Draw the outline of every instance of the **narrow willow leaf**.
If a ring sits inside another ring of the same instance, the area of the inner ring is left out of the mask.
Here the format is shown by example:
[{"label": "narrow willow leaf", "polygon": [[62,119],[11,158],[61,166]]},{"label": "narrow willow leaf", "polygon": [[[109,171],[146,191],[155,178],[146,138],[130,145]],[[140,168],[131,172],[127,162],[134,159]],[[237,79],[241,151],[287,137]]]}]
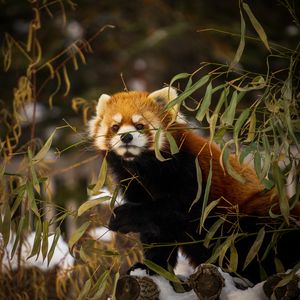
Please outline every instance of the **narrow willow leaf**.
[{"label": "narrow willow leaf", "polygon": [[198,111],[196,115],[196,119],[201,122],[203,119],[207,111],[208,111],[211,104],[212,92],[212,83],[210,82],[207,86],[204,98]]},{"label": "narrow willow leaf", "polygon": [[176,105],[179,105],[187,98],[197,90],[207,83],[210,77],[210,75],[206,75],[200,79],[196,82],[187,90],[186,90],[179,95],[176,99],[174,99],[167,104],[165,110],[169,110],[170,109]]},{"label": "narrow willow leaf", "polygon": [[194,205],[195,204],[199,201],[202,193],[202,174],[201,169],[199,164],[199,160],[198,155],[195,159],[195,164],[197,180],[197,192],[195,198],[192,203],[189,209],[189,211],[191,210]]},{"label": "narrow willow leaf", "polygon": [[153,262],[147,259],[144,259],[144,264],[150,269],[168,280],[172,282],[181,283],[179,279],[176,275],[166,270],[160,266]]},{"label": "narrow willow leaf", "polygon": [[88,228],[91,223],[92,222],[88,221],[84,223],[78,228],[77,228],[71,236],[69,240],[69,248],[72,250],[73,247],[77,241],[81,238]]},{"label": "narrow willow leaf", "polygon": [[202,207],[200,221],[200,226],[199,231],[201,234],[201,231],[205,221],[205,209],[207,206],[209,195],[211,185],[212,175],[212,158],[210,161],[210,165],[208,177],[207,178],[205,190],[202,205]]},{"label": "narrow willow leaf", "polygon": [[173,155],[179,152],[179,149],[176,142],[174,138],[170,132],[166,131],[165,134],[170,146],[171,154]]},{"label": "narrow willow leaf", "polygon": [[233,123],[234,118],[239,97],[238,96],[238,92],[236,91],[234,91],[228,107],[226,109],[222,115],[220,119],[222,124],[226,125],[227,126],[232,125]]},{"label": "narrow willow leaf", "polygon": [[216,124],[218,119],[218,114],[214,113],[213,114],[209,119],[209,124],[210,138],[210,142],[211,144],[214,139],[215,135]]},{"label": "narrow willow leaf", "polygon": [[268,139],[266,135],[263,135],[262,139],[264,152],[264,161],[263,166],[261,172],[260,176],[259,174],[259,179],[262,181],[267,175],[269,171],[271,164],[271,152],[270,145]]},{"label": "narrow willow leaf", "polygon": [[249,122],[249,127],[248,134],[247,138],[245,142],[248,143],[253,141],[255,136],[256,128],[256,112],[257,111],[253,110],[250,117]]},{"label": "narrow willow leaf", "polygon": [[30,205],[30,208],[39,219],[40,217],[40,216],[36,202],[36,200],[34,194],[34,190],[32,182],[27,182],[26,185],[26,189]]},{"label": "narrow willow leaf", "polygon": [[43,223],[42,242],[42,250],[41,248],[43,260],[44,261],[47,255],[48,249],[48,242],[49,226],[49,221],[47,220],[46,219]]},{"label": "narrow willow leaf", "polygon": [[107,161],[105,156],[102,161],[102,162],[98,178],[96,183],[91,192],[91,195],[95,195],[99,194],[99,192],[105,183],[107,175]]},{"label": "narrow willow leaf", "polygon": [[89,294],[94,295],[89,299],[93,300],[97,300],[100,299],[100,298],[103,294],[106,289],[107,283],[108,277],[109,279],[110,272],[111,271],[107,270],[103,272],[94,285],[91,290],[91,293]]},{"label": "narrow willow leaf", "polygon": [[92,278],[89,278],[85,283],[78,297],[77,296],[77,300],[84,300],[89,298],[87,297],[89,293],[92,286]]},{"label": "narrow willow leaf", "polygon": [[207,263],[214,263],[222,254],[222,257],[224,252],[224,257],[230,245],[232,236],[228,236],[225,241],[221,244],[216,247],[215,248],[212,255],[206,262]]},{"label": "narrow willow leaf", "polygon": [[42,227],[41,220],[37,218],[35,222],[35,236],[33,245],[32,250],[30,254],[27,258],[28,259],[34,256],[36,256],[36,259],[38,259],[39,253],[40,252],[41,240]]},{"label": "narrow willow leaf", "polygon": [[117,272],[114,277],[113,285],[112,289],[112,293],[111,298],[113,300],[117,300],[116,295],[115,297],[117,285],[120,275],[119,272]]},{"label": "narrow willow leaf", "polygon": [[65,96],[67,96],[69,93],[71,84],[70,83],[70,82],[67,69],[65,65],[63,67],[63,73],[66,89],[64,95]]},{"label": "narrow willow leaf", "polygon": [[218,200],[215,200],[209,203],[205,208],[203,215],[203,222],[202,226],[203,226],[206,219],[212,210],[219,204],[220,200],[221,199],[216,199]]},{"label": "narrow willow leaf", "polygon": [[208,232],[207,233],[205,237],[203,245],[207,248],[209,247],[210,242],[214,236],[217,231],[220,227],[225,221],[226,220],[222,218],[218,218],[216,222],[210,227]]},{"label": "narrow willow leaf", "polygon": [[230,154],[227,148],[233,141],[231,140],[226,143],[225,144],[221,152],[220,161],[221,166],[224,166],[225,164],[225,168],[228,174],[236,180],[241,183],[245,183],[246,181],[246,179],[231,165],[230,158]]},{"label": "narrow willow leaf", "polygon": [[29,214],[27,213],[23,216],[21,217],[19,222],[18,227],[16,234],[16,236],[13,248],[11,254],[11,258],[14,256],[15,252],[20,241],[21,236],[28,230],[29,224]]},{"label": "narrow willow leaf", "polygon": [[259,151],[256,151],[254,155],[254,168],[258,177],[260,176],[261,172],[261,153],[260,155]]},{"label": "narrow willow leaf", "polygon": [[245,269],[258,254],[259,251],[264,239],[265,235],[265,229],[263,226],[259,231],[255,240],[248,253],[244,263],[243,270],[245,270]]},{"label": "narrow willow leaf", "polygon": [[244,19],[241,8],[240,10],[241,24],[241,35],[239,45],[235,55],[231,63],[229,68],[231,69],[235,67],[239,62],[244,50],[245,44],[245,23]]},{"label": "narrow willow leaf", "polygon": [[191,77],[191,74],[187,73],[180,73],[176,75],[171,79],[170,84],[171,87],[173,85],[175,81],[177,81],[181,79],[185,79],[186,78]]},{"label": "narrow willow leaf", "polygon": [[15,200],[11,209],[11,217],[13,217],[16,211],[20,205],[20,204],[24,198],[25,193],[26,189],[26,185],[25,184],[19,187],[17,196]]},{"label": "narrow willow leaf", "polygon": [[160,146],[160,142],[162,131],[161,127],[160,129],[159,127],[157,131],[156,130],[155,139],[155,150],[154,148],[156,157],[159,161],[165,161],[170,159],[171,158],[167,158],[167,159],[163,157],[161,153],[159,148]]},{"label": "narrow willow leaf", "polygon": [[[4,215],[2,225],[2,233],[4,244],[4,248],[8,243],[10,238],[11,226],[11,213],[10,208],[8,204],[6,204],[5,207],[4,211]],[[0,217],[1,219],[1,214]]]},{"label": "narrow willow leaf", "polygon": [[112,198],[109,196],[105,196],[97,199],[89,200],[84,203],[78,208],[78,212],[77,215],[80,216],[84,213],[91,208],[96,206],[104,202],[105,201],[109,200]]},{"label": "narrow willow leaf", "polygon": [[[219,114],[220,110],[224,103],[225,102],[226,102],[229,91],[229,89],[227,86],[222,92],[219,99],[215,109],[212,115],[208,120],[210,129],[210,142],[212,142],[214,140],[215,130]],[[224,85],[220,86],[223,87],[223,86]],[[215,87],[214,89],[216,89]]]},{"label": "narrow willow leaf", "polygon": [[242,112],[235,123],[233,131],[233,137],[235,145],[236,151],[237,156],[239,156],[239,148],[238,137],[241,129],[248,117],[250,112],[250,109],[248,108]]},{"label": "narrow willow leaf", "polygon": [[40,194],[40,186],[39,182],[35,169],[33,165],[32,158],[32,153],[29,147],[28,150],[28,159],[31,173],[31,177],[33,185],[36,191]]},{"label": "narrow willow leaf", "polygon": [[57,227],[55,231],[55,232],[52,244],[48,253],[47,257],[47,261],[48,267],[54,254],[55,249],[58,241],[61,234],[61,232],[60,227]]},{"label": "narrow willow leaf", "polygon": [[273,176],[275,184],[279,197],[280,210],[282,215],[284,218],[287,224],[289,224],[288,215],[289,217],[289,205],[288,198],[286,194],[285,183],[285,177],[282,173],[276,161],[272,165]]},{"label": "narrow willow leaf", "polygon": [[218,257],[218,262],[219,266],[222,266],[224,261],[225,256],[228,251],[233,243],[236,236],[234,235],[232,235],[228,237],[222,245],[223,245],[220,249]]},{"label": "narrow willow leaf", "polygon": [[263,28],[254,15],[251,10],[248,4],[244,2],[242,3],[243,7],[247,14],[255,30],[260,38],[267,49],[271,52],[270,45],[269,47],[267,36]]},{"label": "narrow willow leaf", "polygon": [[228,269],[229,272],[235,272],[237,271],[238,263],[238,253],[236,247],[235,248],[234,243],[232,243],[230,247],[230,257]]},{"label": "narrow willow leaf", "polygon": [[32,159],[32,160],[34,164],[45,158],[45,157],[49,150],[51,146],[54,136],[56,132],[56,129],[55,129],[50,136],[44,145],[40,150]]},{"label": "narrow willow leaf", "polygon": [[114,188],[113,194],[111,198],[110,204],[110,208],[113,209],[115,205],[115,203],[119,194],[120,188],[119,184],[115,189]]}]

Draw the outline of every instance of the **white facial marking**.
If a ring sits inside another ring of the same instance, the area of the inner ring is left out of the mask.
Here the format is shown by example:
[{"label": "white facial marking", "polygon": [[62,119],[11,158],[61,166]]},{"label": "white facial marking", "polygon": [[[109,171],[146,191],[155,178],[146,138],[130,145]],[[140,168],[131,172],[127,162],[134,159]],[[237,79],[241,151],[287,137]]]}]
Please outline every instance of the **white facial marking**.
[{"label": "white facial marking", "polygon": [[118,123],[122,123],[121,122],[123,118],[121,114],[119,113],[115,114],[112,118],[112,120]]},{"label": "white facial marking", "polygon": [[132,122],[135,123],[139,122],[142,118],[142,116],[138,114],[134,114],[133,116],[132,114]]},{"label": "white facial marking", "polygon": [[[128,155],[138,156],[142,151],[146,145],[148,141],[148,140],[146,135],[142,133],[137,131],[135,127],[132,125],[122,125],[116,135],[111,138],[110,143],[111,148],[119,155],[121,156]],[[131,134],[133,138],[130,142],[126,144],[127,143],[122,142],[121,137],[123,133],[129,133]]]},{"label": "white facial marking", "polygon": [[101,124],[101,125],[98,130],[95,134],[95,144],[99,149],[104,150],[108,150],[107,148],[106,141],[106,137],[108,129],[108,126]]}]

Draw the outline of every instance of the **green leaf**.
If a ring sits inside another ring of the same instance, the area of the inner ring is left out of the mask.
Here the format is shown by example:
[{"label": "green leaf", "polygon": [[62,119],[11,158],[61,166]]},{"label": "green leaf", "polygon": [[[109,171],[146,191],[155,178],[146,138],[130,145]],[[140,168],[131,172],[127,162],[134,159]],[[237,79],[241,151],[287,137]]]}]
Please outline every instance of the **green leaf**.
[{"label": "green leaf", "polygon": [[251,10],[248,4],[243,2],[243,7],[247,14],[255,30],[260,38],[267,49],[271,52],[270,45],[269,47],[267,36],[263,28],[254,15]]},{"label": "green leaf", "polygon": [[109,205],[111,209],[113,209],[118,196],[120,190],[120,186],[119,185],[117,186],[116,187],[113,192],[113,194],[111,198],[110,205]]},{"label": "green leaf", "polygon": [[61,232],[60,227],[57,227],[55,231],[55,232],[52,244],[48,253],[47,259],[48,263],[48,267],[54,254],[55,249],[58,241],[61,234]]},{"label": "green leaf", "polygon": [[78,300],[83,300],[87,299],[87,297],[89,293],[92,286],[92,278],[89,278],[85,283],[77,299]]},{"label": "green leaf", "polygon": [[220,119],[222,124],[226,125],[227,126],[232,125],[233,123],[234,118],[237,104],[239,99],[237,91],[234,91],[231,98],[229,106],[226,109]]},{"label": "green leaf", "polygon": [[13,257],[17,248],[18,245],[20,241],[21,236],[28,230],[29,224],[29,213],[27,212],[26,214],[21,217],[19,222],[18,227],[16,234],[16,236],[13,248],[11,253],[11,257]]},{"label": "green leaf", "polygon": [[248,253],[244,263],[243,270],[245,270],[245,269],[258,254],[259,251],[264,239],[265,235],[265,229],[263,226],[259,231],[255,240]]},{"label": "green leaf", "polygon": [[97,300],[100,299],[106,289],[107,285],[107,281],[109,277],[110,273],[110,271],[109,270],[105,270],[98,279],[93,287],[92,286],[91,293],[89,294],[93,295],[93,297],[89,299],[93,300]]},{"label": "green leaf", "polygon": [[227,151],[227,147],[234,141],[231,140],[226,143],[225,144],[221,152],[221,159],[223,163],[228,174],[236,180],[241,183],[245,183],[246,181],[246,179],[233,167],[232,166],[230,160],[230,155],[228,149]]},{"label": "green leaf", "polygon": [[91,192],[91,195],[95,195],[99,194],[99,192],[103,186],[106,180],[107,172],[107,161],[105,156],[102,161],[102,162],[98,178],[96,183]]},{"label": "green leaf", "polygon": [[195,204],[199,201],[202,193],[202,175],[201,168],[200,168],[198,156],[195,159],[196,174],[197,178],[197,192],[195,198],[192,203],[189,209],[189,211],[191,210],[194,205]]},{"label": "green leaf", "polygon": [[173,155],[179,152],[179,149],[176,142],[174,138],[170,132],[166,131],[165,133],[170,146],[171,154]]},{"label": "green leaf", "polygon": [[41,236],[42,226],[41,221],[40,219],[36,219],[35,224],[35,236],[33,245],[31,253],[27,259],[32,257],[36,255],[36,258],[37,260],[39,255],[41,243]]},{"label": "green leaf", "polygon": [[35,169],[33,165],[32,158],[32,153],[29,147],[28,150],[28,158],[31,174],[32,182],[34,187],[36,191],[40,194],[40,187],[39,182]]},{"label": "green leaf", "polygon": [[208,232],[207,233],[204,240],[203,244],[207,249],[211,240],[214,236],[217,231],[220,227],[225,221],[225,218],[218,218],[216,222],[210,227]]},{"label": "green leaf", "polygon": [[239,150],[238,137],[241,129],[248,117],[250,112],[250,109],[248,108],[242,112],[235,123],[233,131],[233,137],[236,149],[236,152],[239,157]]},{"label": "green leaf", "polygon": [[168,280],[172,282],[181,283],[179,279],[179,278],[176,277],[176,275],[171,273],[155,263],[147,259],[144,259],[144,264],[150,269]]},{"label": "green leaf", "polygon": [[11,209],[11,217],[13,217],[20,204],[24,198],[24,195],[26,190],[26,186],[25,184],[21,186],[20,186],[18,190],[18,194],[15,200]]},{"label": "green leaf", "polygon": [[176,75],[171,79],[170,84],[171,87],[173,85],[175,81],[177,81],[181,79],[186,79],[184,78],[190,77],[191,79],[191,74],[187,73],[180,73]]},{"label": "green leaf", "polygon": [[91,208],[96,206],[104,202],[105,201],[109,200],[112,198],[109,196],[104,196],[97,199],[89,200],[82,204],[78,209],[77,215],[80,216],[84,213]]},{"label": "green leaf", "polygon": [[36,202],[36,200],[34,196],[34,190],[32,182],[29,182],[29,180],[26,184],[26,188],[29,201],[31,210],[32,210],[37,217],[40,218],[40,216]]},{"label": "green leaf", "polygon": [[206,84],[210,77],[210,75],[206,75],[200,79],[190,87],[179,95],[177,98],[171,101],[166,105],[165,110],[169,110],[170,109],[176,105],[180,105],[183,101],[204,85]]},{"label": "green leaf", "polygon": [[40,150],[32,159],[32,160],[34,164],[38,162],[44,158],[48,152],[51,146],[52,142],[53,139],[56,132],[56,129],[55,129],[50,136],[44,145]]},{"label": "green leaf", "polygon": [[49,225],[49,221],[45,220],[43,223],[43,227],[42,240],[42,251],[43,261],[44,261],[47,255],[48,249],[48,239]]},{"label": "green leaf", "polygon": [[200,221],[200,226],[199,230],[200,234],[205,221],[205,210],[207,206],[210,189],[211,185],[212,175],[212,158],[210,161],[210,166],[209,173],[207,179],[206,184],[203,201],[202,203],[202,207]]},{"label": "green leaf", "polygon": [[245,44],[245,23],[244,18],[243,16],[242,11],[240,8],[241,26],[241,30],[240,28],[241,34],[239,45],[234,58],[233,59],[229,67],[229,69],[231,69],[235,67],[239,62],[244,50]]},{"label": "green leaf", "polygon": [[256,128],[256,112],[254,109],[251,114],[250,119],[246,122],[249,122],[249,127],[248,134],[247,138],[245,142],[248,143],[253,141],[255,136]]},{"label": "green leaf", "polygon": [[[2,233],[4,244],[4,248],[8,243],[10,238],[11,226],[11,213],[10,208],[8,204],[7,204],[3,207],[5,207],[4,211],[4,215],[2,225]],[[1,219],[1,214],[0,217]]]},{"label": "green leaf", "polygon": [[254,155],[254,168],[258,177],[260,176],[261,172],[261,155],[259,151],[256,151]]},{"label": "green leaf", "polygon": [[[214,263],[219,257],[219,265],[221,265],[224,257],[227,251],[231,244],[232,240],[232,236],[228,236],[225,241],[214,249],[212,256],[205,262],[208,263]],[[220,263],[221,261],[221,264]]]},{"label": "green leaf", "polygon": [[120,276],[119,272],[117,272],[114,277],[113,285],[112,289],[112,293],[111,298],[113,300],[117,300],[115,296],[116,292],[117,284]]},{"label": "green leaf", "polygon": [[77,228],[70,238],[69,241],[69,248],[72,250],[73,247],[77,241],[81,238],[88,228],[92,222],[88,221],[84,223],[78,228]]},{"label": "green leaf", "polygon": [[196,119],[201,122],[203,119],[206,113],[209,109],[211,103],[212,93],[212,83],[210,82],[207,87],[206,90],[204,98],[198,111],[196,115]]},{"label": "green leaf", "polygon": [[237,271],[238,263],[238,253],[236,247],[235,248],[234,243],[232,243],[230,247],[230,257],[228,269],[229,272],[235,272]]},{"label": "green leaf", "polygon": [[289,209],[290,211],[289,205],[288,198],[286,194],[285,181],[285,177],[282,173],[276,161],[272,165],[272,172],[274,180],[275,185],[279,196],[280,211],[285,220],[288,225],[289,223],[288,217],[289,215]]},{"label": "green leaf", "polygon": [[163,157],[160,151],[159,147],[160,145],[159,146],[160,137],[162,133],[162,128],[158,128],[157,132],[156,130],[155,139],[155,150],[154,148],[156,157],[159,161],[164,161],[169,160],[172,158],[167,158],[167,159]]}]

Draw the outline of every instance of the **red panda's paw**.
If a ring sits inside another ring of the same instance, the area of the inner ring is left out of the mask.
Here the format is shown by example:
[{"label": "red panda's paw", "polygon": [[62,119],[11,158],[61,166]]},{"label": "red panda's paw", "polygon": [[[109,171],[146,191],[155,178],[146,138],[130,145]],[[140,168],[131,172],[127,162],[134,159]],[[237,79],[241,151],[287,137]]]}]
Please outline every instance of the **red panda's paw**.
[{"label": "red panda's paw", "polygon": [[120,232],[125,234],[130,232],[141,233],[148,235],[152,237],[159,236],[160,231],[158,226],[148,220],[147,215],[142,213],[142,209],[138,209],[138,205],[134,205],[127,203],[122,205],[115,208],[113,213],[110,219],[108,226],[110,230]]}]

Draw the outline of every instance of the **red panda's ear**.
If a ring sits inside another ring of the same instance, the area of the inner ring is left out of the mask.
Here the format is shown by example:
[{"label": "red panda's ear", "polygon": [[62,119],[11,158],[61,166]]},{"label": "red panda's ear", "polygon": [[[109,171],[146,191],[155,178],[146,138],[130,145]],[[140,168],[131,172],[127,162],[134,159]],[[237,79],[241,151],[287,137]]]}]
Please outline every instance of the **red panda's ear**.
[{"label": "red panda's ear", "polygon": [[155,103],[159,105],[164,106],[169,102],[178,97],[177,92],[173,87],[166,87],[159,90],[153,92],[148,95],[148,98],[151,98]]},{"label": "red panda's ear", "polygon": [[99,98],[98,103],[96,108],[96,112],[97,116],[102,116],[105,109],[105,108],[107,101],[112,97],[106,94],[102,94]]}]

